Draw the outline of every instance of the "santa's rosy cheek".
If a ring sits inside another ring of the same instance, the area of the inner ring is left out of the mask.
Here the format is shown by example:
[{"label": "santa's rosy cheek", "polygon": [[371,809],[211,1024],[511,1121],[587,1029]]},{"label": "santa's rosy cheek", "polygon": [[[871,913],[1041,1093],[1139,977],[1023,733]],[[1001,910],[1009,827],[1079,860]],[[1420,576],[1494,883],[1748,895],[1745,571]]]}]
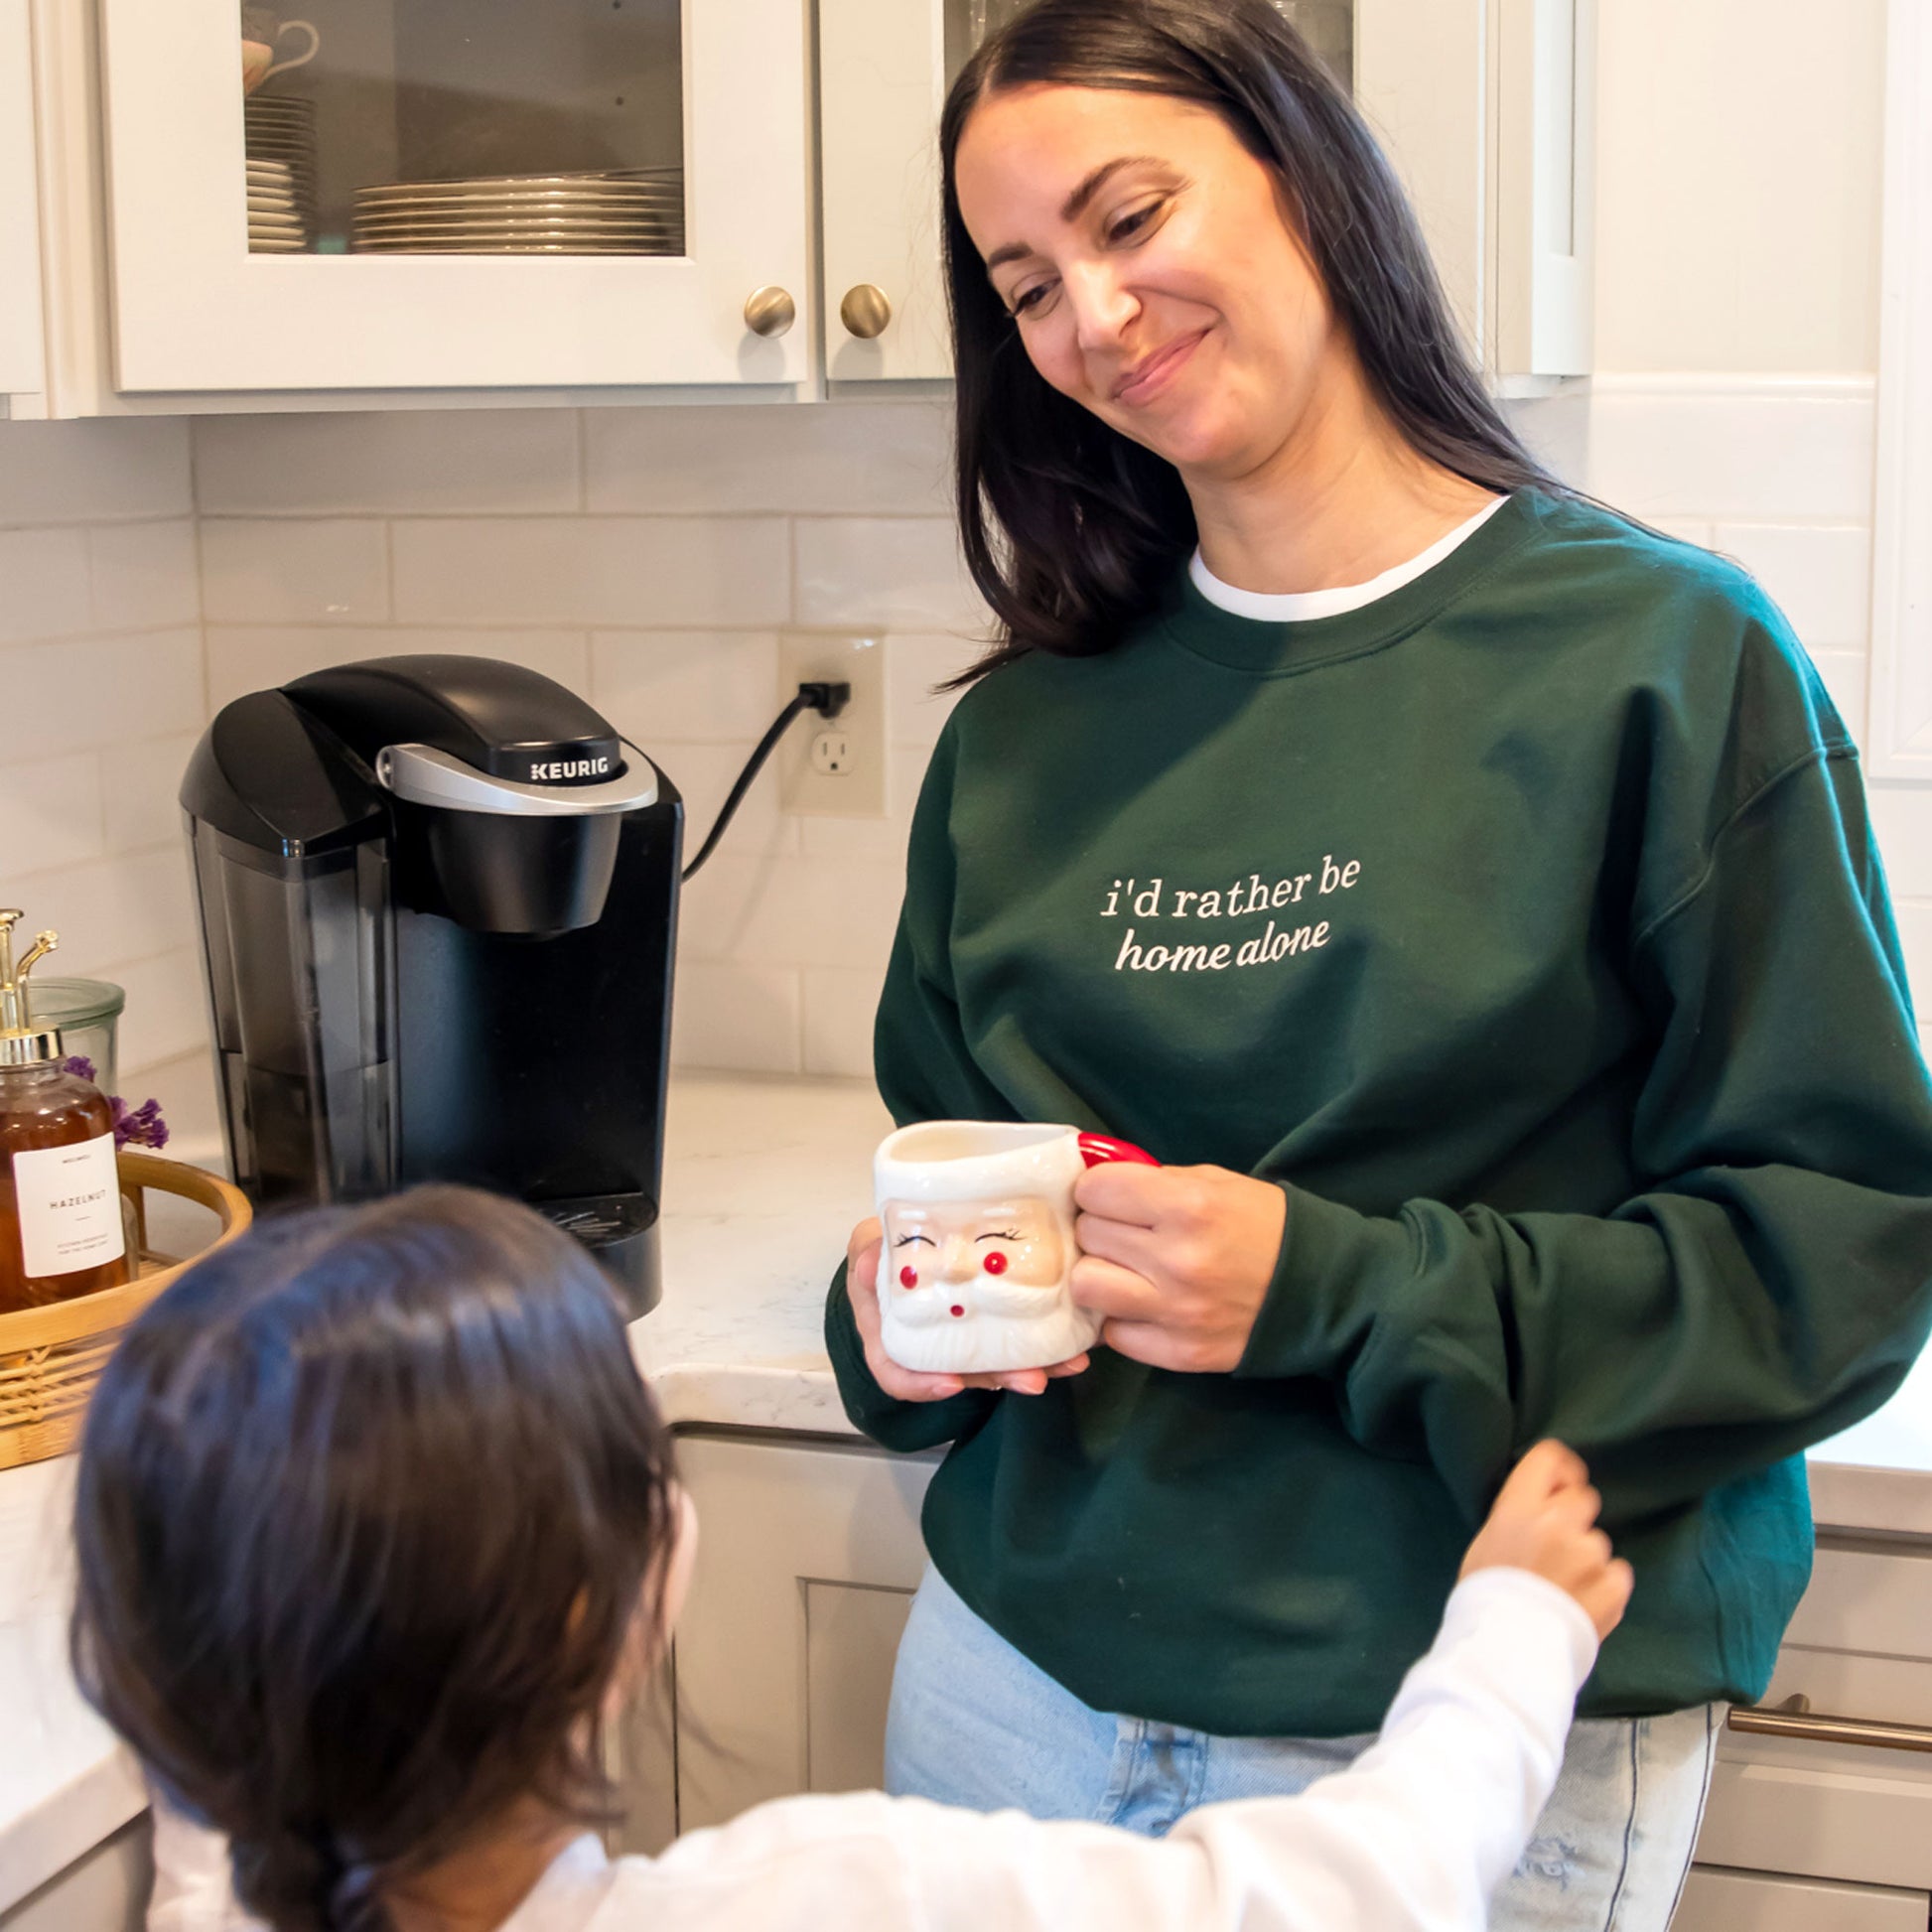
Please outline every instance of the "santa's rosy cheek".
[{"label": "santa's rosy cheek", "polygon": [[985,1272],[996,1276],[1004,1274],[1009,1266],[1009,1257],[1002,1251],[991,1251],[984,1257],[983,1266]]},{"label": "santa's rosy cheek", "polygon": [[901,1286],[908,1290],[915,1288],[919,1279],[916,1270],[909,1264],[900,1269],[898,1279]]}]

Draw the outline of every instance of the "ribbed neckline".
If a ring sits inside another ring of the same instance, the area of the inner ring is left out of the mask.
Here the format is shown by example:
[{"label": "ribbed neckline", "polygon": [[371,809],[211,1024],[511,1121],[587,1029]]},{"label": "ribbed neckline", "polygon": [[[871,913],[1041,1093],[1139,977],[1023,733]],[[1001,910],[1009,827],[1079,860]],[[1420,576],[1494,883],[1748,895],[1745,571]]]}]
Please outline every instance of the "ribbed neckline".
[{"label": "ribbed neckline", "polygon": [[1431,570],[1369,604],[1331,617],[1271,622],[1239,616],[1209,603],[1182,568],[1161,626],[1169,640],[1182,650],[1234,670],[1266,675],[1295,674],[1390,644],[1426,623],[1538,530],[1552,505],[1546,493],[1528,488],[1516,491],[1476,530]]}]

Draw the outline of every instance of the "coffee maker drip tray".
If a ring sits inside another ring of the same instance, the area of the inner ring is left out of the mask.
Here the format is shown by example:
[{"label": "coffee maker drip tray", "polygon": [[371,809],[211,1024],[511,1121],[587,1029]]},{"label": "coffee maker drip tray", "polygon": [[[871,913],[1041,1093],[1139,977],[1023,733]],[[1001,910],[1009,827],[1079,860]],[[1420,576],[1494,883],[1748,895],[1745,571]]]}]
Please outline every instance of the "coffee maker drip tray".
[{"label": "coffee maker drip tray", "polygon": [[627,1300],[641,1300],[643,1307],[653,1306],[658,1297],[656,1238],[657,1204],[638,1191],[527,1202],[536,1211],[584,1244],[620,1284]]}]

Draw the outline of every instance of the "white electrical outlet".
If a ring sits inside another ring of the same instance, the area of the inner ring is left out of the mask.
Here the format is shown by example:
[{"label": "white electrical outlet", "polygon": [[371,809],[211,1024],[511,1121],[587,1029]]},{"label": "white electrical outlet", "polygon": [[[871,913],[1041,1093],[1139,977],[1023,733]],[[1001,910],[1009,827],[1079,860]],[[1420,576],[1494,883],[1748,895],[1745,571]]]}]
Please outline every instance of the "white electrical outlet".
[{"label": "white electrical outlet", "polygon": [[885,723],[885,641],[881,637],[827,632],[789,631],[779,634],[779,696],[788,703],[802,682],[823,681],[849,683],[852,695],[835,721],[808,710],[794,722],[773,757],[779,767],[781,809],[804,815],[882,818],[887,810],[887,737]]}]

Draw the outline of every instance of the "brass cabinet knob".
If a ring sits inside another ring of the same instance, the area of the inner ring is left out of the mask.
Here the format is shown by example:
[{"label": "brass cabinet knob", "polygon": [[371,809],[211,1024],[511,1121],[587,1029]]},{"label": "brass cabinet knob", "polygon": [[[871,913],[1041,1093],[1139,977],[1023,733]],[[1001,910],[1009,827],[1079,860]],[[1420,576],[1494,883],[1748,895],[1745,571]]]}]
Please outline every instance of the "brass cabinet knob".
[{"label": "brass cabinet knob", "polygon": [[870,283],[862,283],[848,290],[842,301],[839,312],[842,323],[852,336],[865,340],[878,338],[891,322],[893,313],[890,300],[880,288]]},{"label": "brass cabinet knob", "polygon": [[773,284],[756,289],[747,299],[744,312],[747,328],[762,338],[776,338],[787,332],[795,319],[796,309],[793,300],[785,290]]}]

